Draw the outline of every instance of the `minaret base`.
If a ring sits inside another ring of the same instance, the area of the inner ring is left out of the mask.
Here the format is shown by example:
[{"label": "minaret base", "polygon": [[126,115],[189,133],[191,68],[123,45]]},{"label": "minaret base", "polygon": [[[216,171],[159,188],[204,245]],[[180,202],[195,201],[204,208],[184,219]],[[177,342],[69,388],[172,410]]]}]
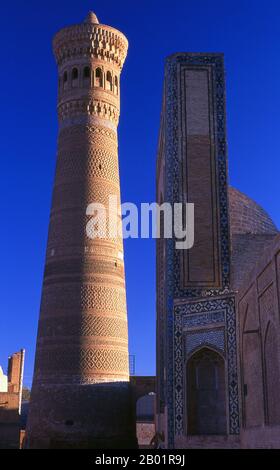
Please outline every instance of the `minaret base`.
[{"label": "minaret base", "polygon": [[29,431],[26,437],[25,449],[132,449],[137,447],[135,412],[131,387],[129,383],[109,383],[105,384],[83,385],[52,385],[33,387],[31,400],[34,400],[31,407],[29,419]]}]

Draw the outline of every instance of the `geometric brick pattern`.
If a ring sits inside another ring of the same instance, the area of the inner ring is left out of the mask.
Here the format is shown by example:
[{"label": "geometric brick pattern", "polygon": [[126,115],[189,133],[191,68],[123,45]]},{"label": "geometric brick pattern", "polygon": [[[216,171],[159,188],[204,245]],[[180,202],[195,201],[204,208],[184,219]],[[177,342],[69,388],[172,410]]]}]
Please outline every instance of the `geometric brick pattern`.
[{"label": "geometric brick pattern", "polygon": [[[79,181],[65,183],[57,186],[54,189],[52,206],[55,208],[52,212],[57,214],[60,211],[68,209],[73,211],[73,208],[79,208],[82,206],[86,208],[91,202],[98,202],[108,206],[108,195],[104,191],[104,182],[101,180],[96,180],[94,186],[85,190],[80,186]],[[119,184],[106,182],[107,186],[110,191],[110,194],[116,196],[119,204],[120,204]]]},{"label": "geometric brick pattern", "polygon": [[126,308],[126,299],[125,290],[121,291],[107,287],[99,286],[83,286],[81,294],[81,309],[107,310],[115,312],[124,312]]},{"label": "geometric brick pattern", "polygon": [[129,405],[129,365],[124,261],[122,236],[107,237],[109,231],[106,226],[106,238],[92,238],[88,236],[88,227],[94,214],[87,216],[87,207],[93,202],[107,203],[111,195],[116,196],[120,210],[120,189],[117,128],[120,114],[120,76],[129,45],[124,35],[110,26],[100,25],[95,15],[91,12],[82,24],[66,27],[57,33],[52,44],[58,68],[58,117],[59,125],[56,172],[53,193],[36,354],[34,378],[27,430],[30,448],[51,448],[55,445],[59,448],[84,446],[92,448],[104,440],[109,443],[120,440],[134,441]]},{"label": "geometric brick pattern", "polygon": [[108,317],[108,318],[92,316],[87,317],[82,319],[81,330],[81,336],[94,336],[96,337],[101,336],[114,337],[119,339],[123,339],[127,340],[128,333],[127,332],[127,322],[124,320],[113,318]]},{"label": "geometric brick pattern", "polygon": [[[36,362],[42,380],[43,362],[50,367],[53,359],[54,364],[63,363],[69,368],[71,363],[77,369],[76,349],[71,348],[71,342],[80,341],[83,358],[79,363],[80,372],[84,374],[83,367],[104,371],[108,370],[108,380],[112,381],[115,368],[117,379],[129,380],[128,347],[124,262],[122,258],[123,244],[121,236],[109,237],[108,225],[104,232],[104,238],[90,238],[86,229],[91,216],[86,215],[87,206],[94,202],[103,203],[107,208],[110,195],[117,197],[117,202],[120,207],[120,190],[117,128],[120,111],[120,76],[128,46],[126,38],[119,32],[109,27],[99,25],[87,19],[82,25],[69,27],[58,32],[54,39],[53,46],[58,68],[59,81],[58,94],[58,110],[59,130],[57,162],[48,239],[47,258],[41,304],[41,316],[38,339],[39,355]],[[96,42],[99,37],[103,44]]]},{"label": "geometric brick pattern", "polygon": [[109,374],[120,373],[128,366],[128,353],[124,350],[118,350],[91,348],[70,348],[66,351],[64,348],[56,347],[54,348],[50,348],[38,349],[38,356],[36,359],[38,362],[38,369],[39,373],[43,372],[45,374],[52,372],[68,374],[72,373],[86,373],[87,370],[94,371],[101,371]]},{"label": "geometric brick pattern", "polygon": [[[95,126],[84,125],[82,128],[80,125],[73,125],[70,127],[68,126],[60,130],[59,136],[58,149],[61,150],[69,150],[69,141],[71,144],[71,150],[77,149],[77,151],[82,144],[84,148],[87,143],[103,148],[110,142],[110,148],[117,149],[118,138],[115,130],[109,129],[105,126],[103,121],[103,125]],[[72,141],[75,137],[74,144]]]},{"label": "geometric brick pattern", "polygon": [[127,331],[127,321],[124,319],[113,317],[108,317],[92,315],[84,315],[79,319],[74,315],[70,315],[66,316],[57,316],[53,318],[45,318],[40,321],[38,337],[39,339],[46,338],[59,335],[64,336],[71,336],[75,338],[82,336],[95,337],[101,337],[99,336],[116,338],[127,341],[128,332]]},{"label": "geometric brick pattern", "polygon": [[124,315],[125,318],[126,304],[126,295],[124,289],[118,289],[107,286],[93,285],[80,285],[80,283],[70,284],[72,283],[65,283],[64,285],[59,283],[59,285],[51,285],[44,289],[42,299],[41,308],[42,314],[54,315],[56,311],[67,309],[71,310],[79,308],[80,311],[87,311],[89,310],[111,312]]},{"label": "geometric brick pattern", "polygon": [[62,178],[64,182],[68,179],[76,179],[80,178],[91,177],[107,179],[116,183],[119,183],[119,175],[118,162],[115,155],[105,149],[97,148],[87,153],[87,155],[71,154],[64,155],[61,159],[59,154],[57,169],[57,179],[58,183]]},{"label": "geometric brick pattern", "polygon": [[120,351],[88,349],[89,350],[82,350],[80,359],[81,363],[82,370],[90,369],[94,369],[108,371],[112,370],[112,372],[117,371],[121,371],[128,367],[128,355],[126,351]]}]

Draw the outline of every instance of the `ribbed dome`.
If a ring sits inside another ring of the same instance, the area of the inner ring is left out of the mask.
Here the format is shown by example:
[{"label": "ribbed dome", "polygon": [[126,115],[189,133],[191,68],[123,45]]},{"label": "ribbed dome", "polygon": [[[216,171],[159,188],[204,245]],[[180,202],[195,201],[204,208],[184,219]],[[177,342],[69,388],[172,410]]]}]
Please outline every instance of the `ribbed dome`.
[{"label": "ribbed dome", "polygon": [[271,218],[261,206],[244,194],[234,188],[230,187],[229,190],[229,205],[230,211],[231,233],[234,234],[260,234],[277,233],[278,230]]}]

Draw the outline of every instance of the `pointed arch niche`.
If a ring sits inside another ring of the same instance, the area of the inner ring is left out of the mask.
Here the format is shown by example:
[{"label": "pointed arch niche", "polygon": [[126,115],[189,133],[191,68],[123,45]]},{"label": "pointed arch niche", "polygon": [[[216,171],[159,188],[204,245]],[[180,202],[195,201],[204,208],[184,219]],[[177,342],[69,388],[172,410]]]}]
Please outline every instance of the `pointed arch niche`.
[{"label": "pointed arch niche", "polygon": [[223,356],[214,350],[207,347],[203,347],[192,354],[187,362],[186,381],[187,391],[186,395],[187,399],[187,429],[189,435],[223,435],[227,433],[226,418],[226,398],[225,375],[225,362]]}]

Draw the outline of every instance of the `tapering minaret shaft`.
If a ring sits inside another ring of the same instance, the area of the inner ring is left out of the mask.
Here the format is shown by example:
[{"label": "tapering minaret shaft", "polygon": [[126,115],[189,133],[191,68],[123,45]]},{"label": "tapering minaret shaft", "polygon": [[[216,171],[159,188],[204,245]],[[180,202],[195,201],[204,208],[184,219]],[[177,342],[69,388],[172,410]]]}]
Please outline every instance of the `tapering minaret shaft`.
[{"label": "tapering minaret shaft", "polygon": [[[127,52],[128,44],[126,38],[118,30],[99,24],[96,14],[90,13],[84,23],[63,29],[55,36],[53,45],[59,73],[58,111],[59,123],[58,153],[49,231],[37,345],[34,380],[28,431],[29,447],[94,447],[100,445],[106,446],[106,439],[111,436],[111,441],[124,442],[127,431],[118,421],[129,409],[128,397],[129,393],[128,339],[123,244],[120,234],[113,236],[109,232],[109,221],[100,238],[92,237],[88,230],[90,218],[87,209],[91,203],[103,204],[108,212],[110,197],[114,197],[120,208],[120,191],[117,130],[120,108],[120,75]],[[108,419],[114,402],[114,419]]]}]

